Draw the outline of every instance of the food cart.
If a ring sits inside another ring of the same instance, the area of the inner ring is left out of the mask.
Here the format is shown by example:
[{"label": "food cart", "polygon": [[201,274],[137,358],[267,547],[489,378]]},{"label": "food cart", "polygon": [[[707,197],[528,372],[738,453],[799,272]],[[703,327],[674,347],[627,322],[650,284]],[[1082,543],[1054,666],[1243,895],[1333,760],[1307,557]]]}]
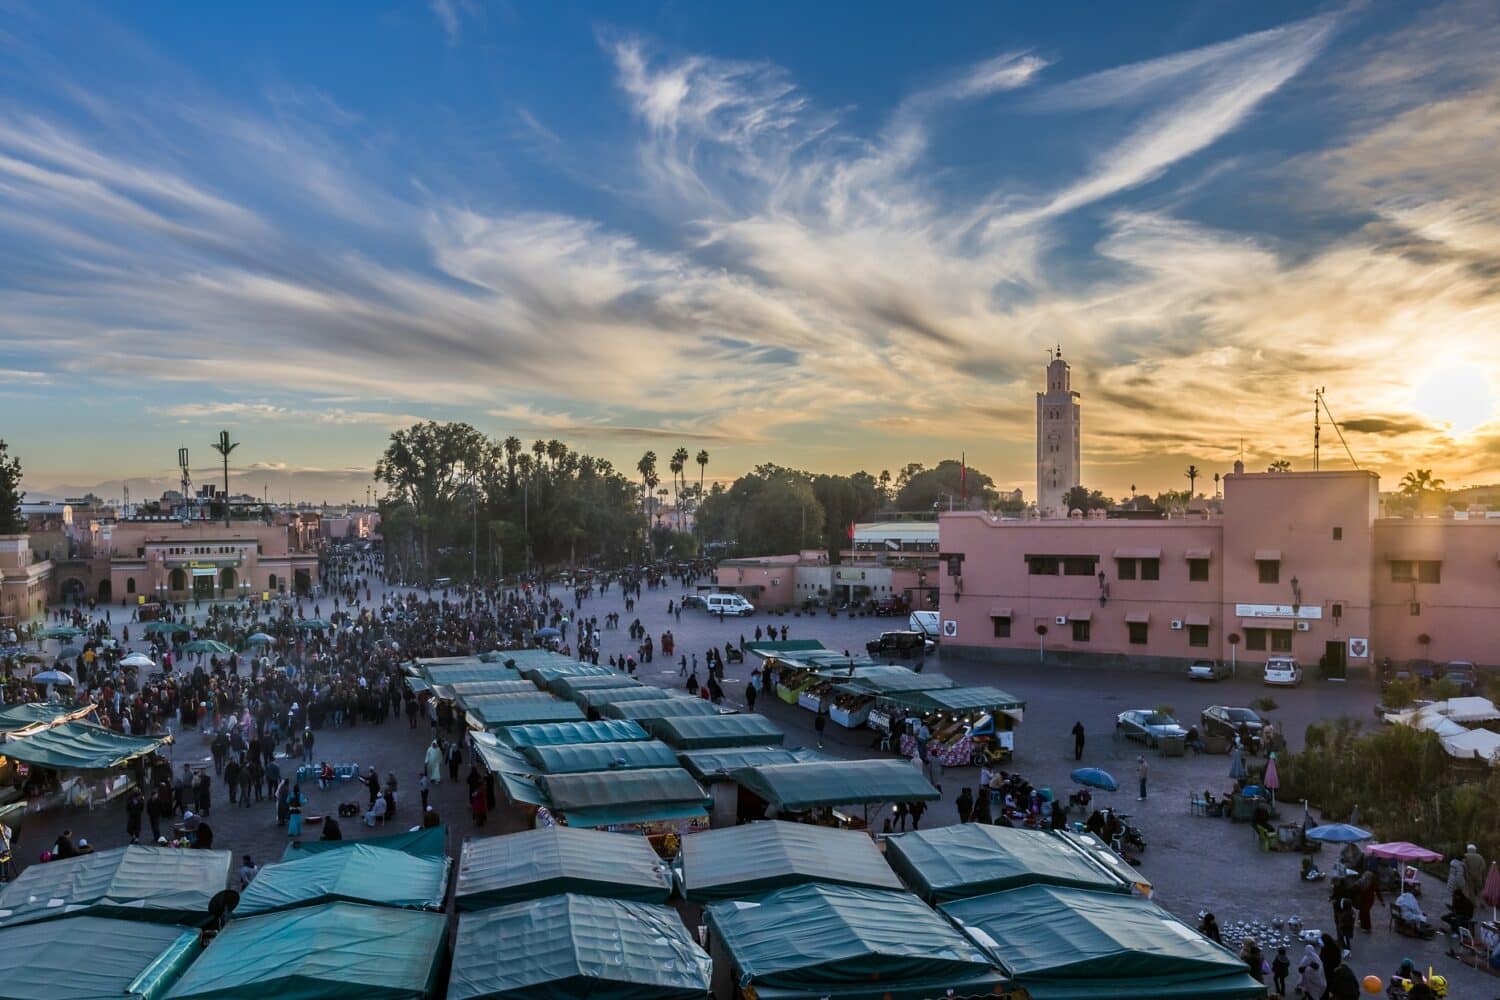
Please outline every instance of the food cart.
[{"label": "food cart", "polygon": [[944,688],[925,691],[895,692],[882,696],[882,702],[890,706],[890,711],[903,713],[908,723],[901,735],[900,750],[905,757],[917,752],[917,733],[924,724],[930,734],[926,753],[944,766],[980,765],[1008,759],[1014,752],[1015,730],[1023,718],[1025,703],[1007,692],[990,686]]}]

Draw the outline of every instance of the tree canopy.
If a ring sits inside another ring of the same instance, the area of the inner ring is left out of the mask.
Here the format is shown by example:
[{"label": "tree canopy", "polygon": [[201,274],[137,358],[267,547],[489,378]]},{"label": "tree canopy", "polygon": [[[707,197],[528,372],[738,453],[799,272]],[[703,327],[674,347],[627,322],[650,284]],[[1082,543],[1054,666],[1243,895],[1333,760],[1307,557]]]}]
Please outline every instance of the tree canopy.
[{"label": "tree canopy", "polygon": [[0,440],[0,534],[20,534],[26,531],[26,523],[21,511],[21,504],[25,494],[20,488],[22,477],[21,465],[18,458],[9,456],[8,445],[4,440]]}]

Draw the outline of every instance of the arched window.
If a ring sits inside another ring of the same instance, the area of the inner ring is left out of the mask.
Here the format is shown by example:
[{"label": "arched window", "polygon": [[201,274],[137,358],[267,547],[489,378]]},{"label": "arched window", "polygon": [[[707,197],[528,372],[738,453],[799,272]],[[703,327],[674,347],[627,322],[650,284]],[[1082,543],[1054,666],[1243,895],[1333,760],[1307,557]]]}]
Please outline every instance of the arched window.
[{"label": "arched window", "polygon": [[126,579],[126,590],[127,594],[136,594],[136,584],[134,578],[131,577]]}]

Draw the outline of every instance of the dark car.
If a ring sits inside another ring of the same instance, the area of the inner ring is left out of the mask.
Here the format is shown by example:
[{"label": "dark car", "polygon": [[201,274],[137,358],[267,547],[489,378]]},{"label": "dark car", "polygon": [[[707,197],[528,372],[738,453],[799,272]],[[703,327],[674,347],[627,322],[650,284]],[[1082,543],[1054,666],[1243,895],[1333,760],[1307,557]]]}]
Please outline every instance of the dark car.
[{"label": "dark car", "polygon": [[882,656],[904,658],[913,658],[924,653],[929,641],[923,633],[911,631],[889,631],[883,633],[876,639],[869,641],[866,646],[867,652],[873,657]]},{"label": "dark car", "polygon": [[896,616],[906,614],[907,608],[905,601],[898,597],[889,596],[878,599],[872,603],[871,610],[877,617]]},{"label": "dark car", "polygon": [[1479,688],[1477,671],[1475,666],[1472,662],[1464,661],[1450,661],[1444,666],[1442,675],[1443,679],[1452,682],[1457,688],[1461,696],[1470,696],[1475,694]]},{"label": "dark car", "polygon": [[680,606],[685,609],[692,608],[701,608],[706,607],[706,601],[703,595],[699,594],[684,594],[680,600]]},{"label": "dark car", "polygon": [[1254,710],[1248,708],[1224,706],[1212,706],[1203,710],[1200,715],[1200,723],[1203,735],[1224,737],[1232,741],[1242,735],[1242,729],[1249,737],[1248,749],[1254,752],[1259,750],[1264,721]]},{"label": "dark car", "polygon": [[1429,684],[1441,676],[1441,669],[1433,660],[1423,658],[1409,660],[1406,666],[1406,671],[1422,685]]},{"label": "dark car", "polygon": [[1186,737],[1187,730],[1172,716],[1159,711],[1140,709],[1122,712],[1117,717],[1116,730],[1117,734],[1126,738],[1140,741],[1153,748],[1157,747],[1161,739]]}]

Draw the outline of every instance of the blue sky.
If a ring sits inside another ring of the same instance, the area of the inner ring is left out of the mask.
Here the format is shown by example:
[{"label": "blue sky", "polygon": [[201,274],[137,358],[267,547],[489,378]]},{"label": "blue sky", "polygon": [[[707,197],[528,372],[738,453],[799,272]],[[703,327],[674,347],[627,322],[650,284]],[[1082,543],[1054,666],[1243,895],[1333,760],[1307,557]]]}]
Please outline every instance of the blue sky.
[{"label": "blue sky", "polygon": [[1309,460],[1311,389],[1322,384],[1360,463],[1394,476],[1420,463],[1453,482],[1484,481],[1500,450],[1494,398],[1500,363],[1500,13],[1492,3],[1235,4],[498,4],[471,0],[354,4],[18,4],[0,0],[0,429],[27,466],[29,489],[168,476],[179,444],[206,448],[222,425],[242,441],[241,487],[322,500],[361,496],[387,433],[418,418],[467,419],[490,434],[564,439],[630,469],[643,449],[709,448],[711,475],[730,477],[764,460],[842,472],[966,455],[1003,484],[1032,488],[1033,401],[1048,347],[1061,342],[1084,397],[1084,482],[1107,492],[1178,487],[1187,463],[1225,472],[1243,443],[1250,463]]}]

